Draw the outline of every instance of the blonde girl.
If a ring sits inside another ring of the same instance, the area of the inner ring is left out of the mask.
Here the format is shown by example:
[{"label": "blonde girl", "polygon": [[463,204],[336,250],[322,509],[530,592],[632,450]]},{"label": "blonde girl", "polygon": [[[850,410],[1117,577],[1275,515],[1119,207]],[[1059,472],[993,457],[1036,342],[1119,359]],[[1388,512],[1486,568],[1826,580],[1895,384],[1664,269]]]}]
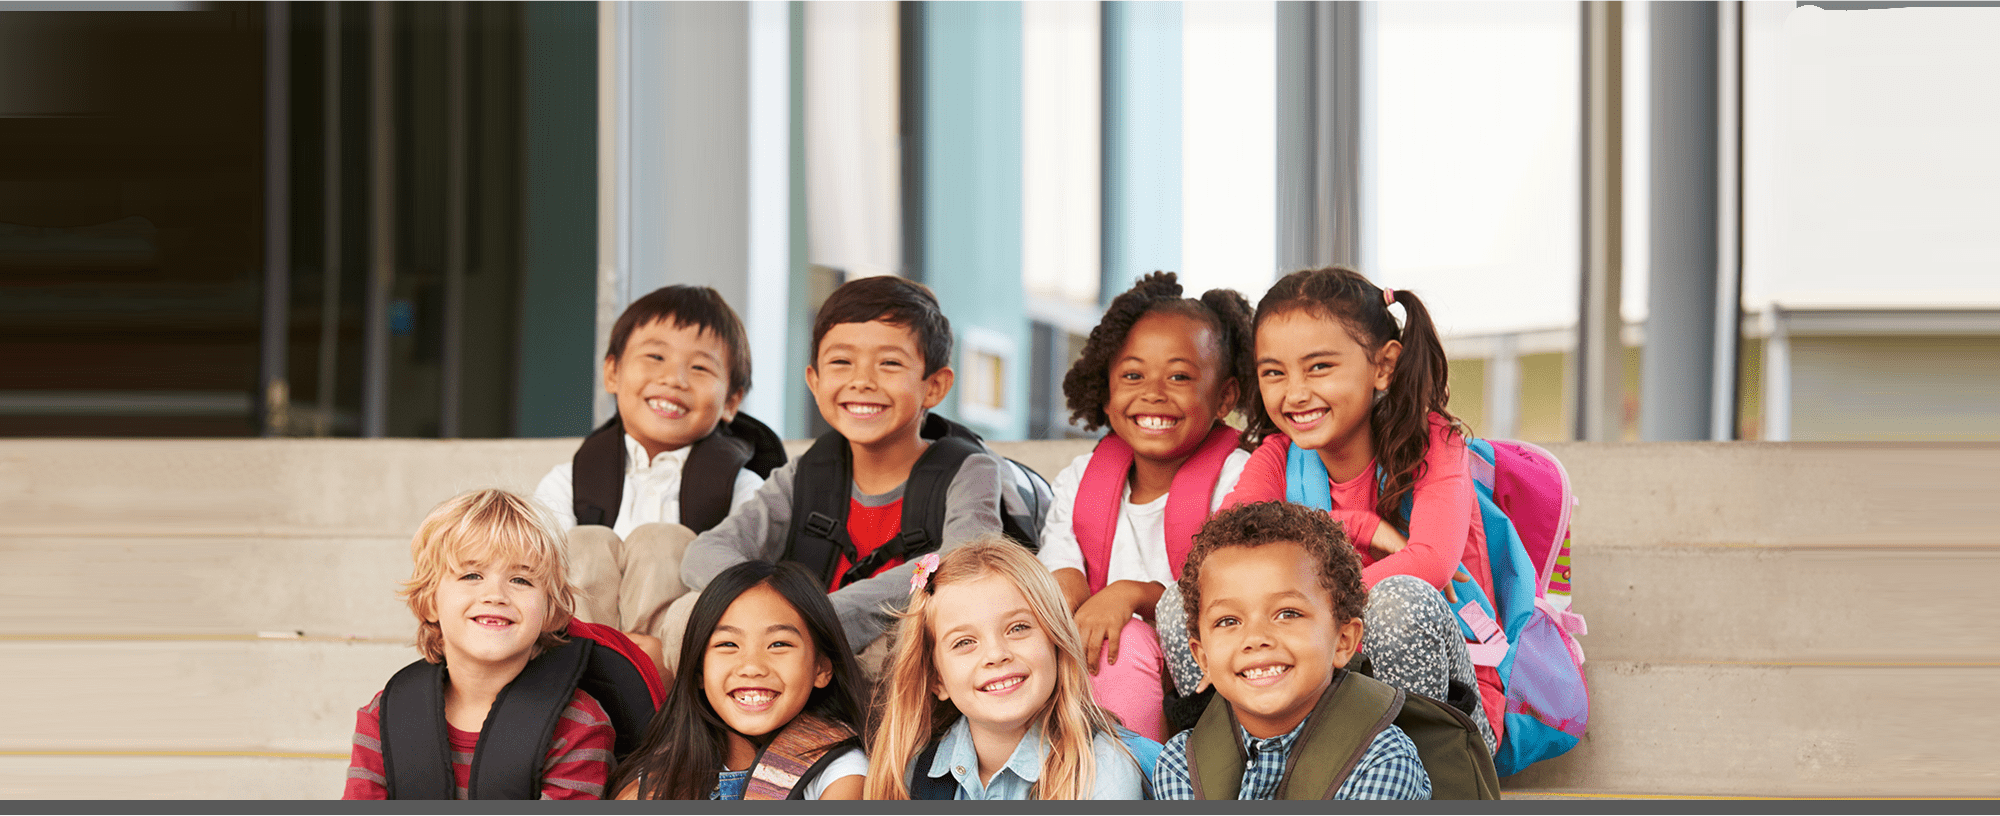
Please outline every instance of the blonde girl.
[{"label": "blonde girl", "polygon": [[1024,547],[998,535],[976,539],[944,555],[922,558],[913,577],[911,599],[894,628],[894,651],[878,690],[879,723],[867,749],[871,760],[863,795],[870,799],[1143,799],[1144,771],[1121,740],[1115,719],[1094,701],[1080,637],[1052,575]]}]

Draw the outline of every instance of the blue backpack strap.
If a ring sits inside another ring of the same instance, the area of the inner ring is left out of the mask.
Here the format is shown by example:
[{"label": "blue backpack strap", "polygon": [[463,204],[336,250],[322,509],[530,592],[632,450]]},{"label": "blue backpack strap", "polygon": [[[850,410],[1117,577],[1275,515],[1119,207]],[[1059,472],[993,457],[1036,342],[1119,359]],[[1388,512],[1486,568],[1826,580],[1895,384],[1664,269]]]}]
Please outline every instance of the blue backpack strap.
[{"label": "blue backpack strap", "polygon": [[1292,503],[1328,512],[1332,510],[1330,476],[1322,459],[1313,451],[1302,449],[1295,444],[1289,444],[1287,450],[1286,473],[1286,501]]}]

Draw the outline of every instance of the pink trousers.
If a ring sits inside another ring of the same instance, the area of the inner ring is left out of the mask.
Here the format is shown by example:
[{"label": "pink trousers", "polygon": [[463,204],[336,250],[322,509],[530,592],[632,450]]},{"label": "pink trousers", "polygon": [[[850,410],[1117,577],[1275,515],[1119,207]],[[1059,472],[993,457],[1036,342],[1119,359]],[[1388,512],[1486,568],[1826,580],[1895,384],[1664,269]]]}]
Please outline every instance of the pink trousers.
[{"label": "pink trousers", "polygon": [[1155,742],[1163,742],[1168,738],[1164,718],[1164,691],[1163,678],[1166,667],[1163,649],[1154,628],[1136,617],[1127,622],[1120,634],[1117,663],[1108,662],[1109,648],[1101,652],[1093,687],[1093,695],[1098,704],[1118,716],[1126,727]]}]

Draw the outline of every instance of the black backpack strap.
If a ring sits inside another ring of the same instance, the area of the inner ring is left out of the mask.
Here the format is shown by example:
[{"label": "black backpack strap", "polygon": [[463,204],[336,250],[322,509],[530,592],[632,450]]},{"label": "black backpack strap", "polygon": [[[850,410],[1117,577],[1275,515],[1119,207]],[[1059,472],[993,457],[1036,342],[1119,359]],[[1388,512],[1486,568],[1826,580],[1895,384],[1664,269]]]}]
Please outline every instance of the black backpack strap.
[{"label": "black backpack strap", "polygon": [[719,425],[715,431],[692,445],[687,459],[682,467],[679,495],[679,522],[699,534],[709,530],[726,518],[731,508],[737,474],[750,460],[754,452],[751,443],[733,436],[724,425]]},{"label": "black backpack strap", "polygon": [[[576,686],[596,700],[609,716],[615,730],[614,760],[621,761],[639,747],[645,729],[657,712],[645,676],[631,660],[614,648],[594,646],[587,650],[586,664]],[[590,639],[573,634],[571,639]]]},{"label": "black backpack strap", "polygon": [[746,413],[739,411],[736,417],[721,426],[736,438],[748,442],[752,449],[752,457],[742,467],[750,470],[761,478],[769,478],[770,473],[787,462],[789,457],[778,434],[765,424]]},{"label": "black backpack strap", "polygon": [[841,556],[852,558],[855,551],[845,529],[852,486],[851,454],[845,439],[835,431],[821,436],[800,459],[794,474],[792,515],[787,536],[787,544],[781,560],[798,562],[831,587],[835,576],[833,572]]},{"label": "black backpack strap", "polygon": [[585,438],[572,458],[572,510],[578,525],[614,526],[621,508],[626,460],[623,429],[620,417],[614,413],[606,422]]},{"label": "black backpack strap", "polygon": [[909,558],[936,550],[942,545],[948,495],[951,483],[968,456],[986,451],[977,434],[934,413],[926,417],[921,433],[930,443],[914,465],[904,485],[899,532],[865,557],[855,561],[844,575],[843,585],[871,577],[892,560]]},{"label": "black backpack strap", "polygon": [[398,671],[387,684],[378,709],[378,725],[388,799],[455,799],[456,787],[444,712],[443,673],[441,665],[419,660]]},{"label": "black backpack strap", "polygon": [[518,676],[499,692],[486,719],[471,764],[468,788],[468,799],[539,799],[545,755],[556,727],[590,661],[596,642],[587,638],[576,638],[545,652],[528,663]]},{"label": "black backpack strap", "polygon": [[806,789],[823,774],[832,763],[843,755],[859,749],[859,739],[854,738],[827,750],[804,773],[800,774],[795,784],[786,798],[793,800],[803,800]]},{"label": "black backpack strap", "polygon": [[910,800],[956,800],[958,786],[956,779],[948,774],[943,777],[934,777],[929,775],[929,770],[934,761],[941,742],[933,741],[927,745],[924,751],[919,755],[914,764],[910,786]]}]

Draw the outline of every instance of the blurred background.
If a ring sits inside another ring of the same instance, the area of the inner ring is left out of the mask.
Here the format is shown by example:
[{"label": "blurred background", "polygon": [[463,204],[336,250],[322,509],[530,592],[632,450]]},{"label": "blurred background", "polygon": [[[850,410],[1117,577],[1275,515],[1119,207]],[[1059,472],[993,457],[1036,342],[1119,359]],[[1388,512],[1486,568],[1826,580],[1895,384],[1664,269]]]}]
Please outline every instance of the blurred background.
[{"label": "blurred background", "polygon": [[2000,111],[1990,87],[2000,68],[2000,9],[1943,3],[1643,2],[1086,2],[414,3],[0,2],[0,436],[578,437],[609,412],[599,368],[608,325],[632,298],[670,282],[716,286],[750,325],[756,378],[745,408],[794,439],[819,429],[802,381],[811,311],[833,286],[856,275],[903,274],[935,288],[957,332],[958,386],[942,410],[1000,440],[1072,437],[1059,383],[1105,303],[1148,270],[1177,270],[1191,290],[1232,286],[1254,301],[1284,271],[1339,261],[1426,299],[1452,352],[1452,407],[1482,435],[1540,440],[2000,440]]}]

